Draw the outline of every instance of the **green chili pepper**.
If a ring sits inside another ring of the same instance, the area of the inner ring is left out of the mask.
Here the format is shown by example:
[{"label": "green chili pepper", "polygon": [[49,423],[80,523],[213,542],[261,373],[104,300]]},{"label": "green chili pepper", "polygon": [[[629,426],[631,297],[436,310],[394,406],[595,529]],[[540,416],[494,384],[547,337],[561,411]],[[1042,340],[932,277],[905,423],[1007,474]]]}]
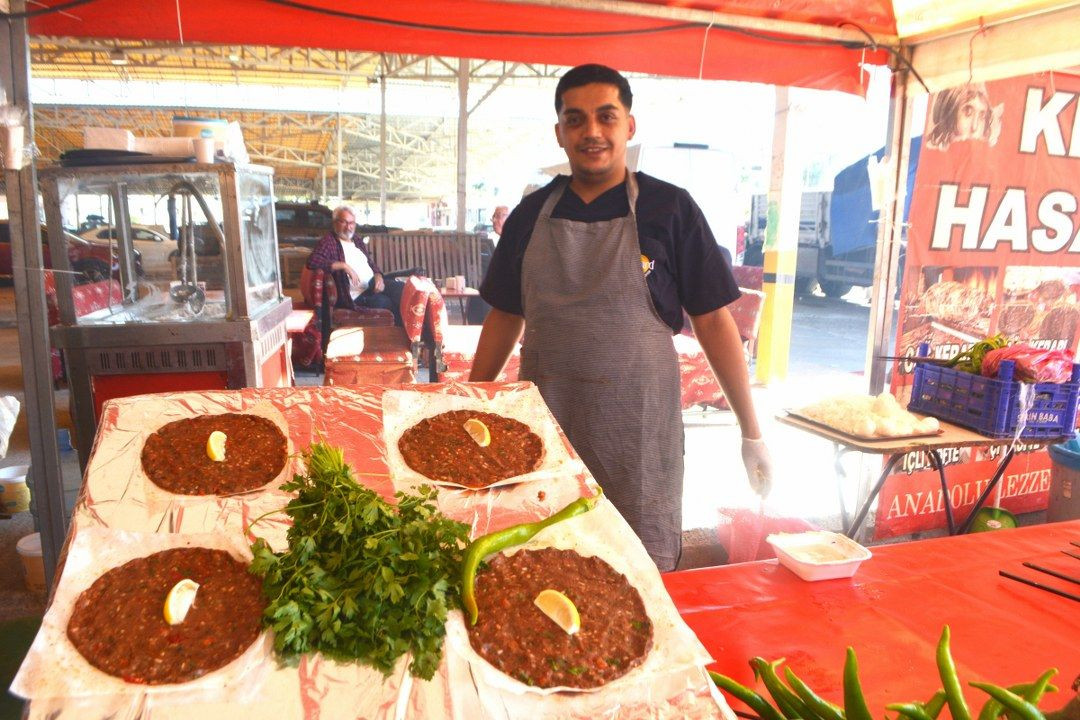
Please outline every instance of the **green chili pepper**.
[{"label": "green chili pepper", "polygon": [[976,374],[980,373],[983,360],[986,354],[992,350],[1008,346],[1008,340],[1001,333],[975,343],[969,350],[959,353],[947,362],[947,366],[958,370]]},{"label": "green chili pepper", "polygon": [[751,708],[763,720],[784,720],[783,715],[779,712],[766,700],[759,694],[728,677],[709,670],[710,678],[719,688],[728,692]]},{"label": "green chili pepper", "polygon": [[602,496],[602,490],[598,486],[597,494],[591,497],[577,499],[558,512],[541,521],[512,526],[476,539],[467,547],[462,564],[462,604],[471,624],[476,624],[478,617],[478,609],[475,597],[475,576],[480,563],[487,556],[526,542],[548,526],[591,510]]},{"label": "green chili pepper", "polygon": [[816,715],[824,720],[844,720],[844,715],[841,709],[825,700],[812,691],[790,668],[786,667],[784,671],[789,684],[796,693]]},{"label": "green chili pepper", "polygon": [[899,714],[912,720],[931,720],[931,717],[921,705],[917,703],[899,703],[887,705],[886,709],[899,713]]},{"label": "green chili pepper", "polygon": [[844,704],[847,720],[874,720],[866,703],[859,678],[859,667],[854,648],[848,647],[845,662],[843,676]]},{"label": "green chili pepper", "polygon": [[778,707],[786,718],[790,720],[797,718],[804,720],[819,720],[816,714],[811,711],[799,697],[785,686],[775,670],[784,660],[780,659],[770,663],[760,657],[755,657],[750,662],[755,671],[761,679]]},{"label": "green chili pepper", "polygon": [[930,717],[936,719],[938,717],[946,702],[946,697],[943,690],[938,690],[922,707]]},{"label": "green chili pepper", "polygon": [[[1057,688],[1048,682],[1058,673],[1056,668],[1051,668],[1045,672],[1033,683],[1014,685],[1007,689],[1033,705],[1037,706],[1045,692],[1056,692]],[[1006,715],[1012,720],[1019,720],[1015,712],[1006,711]],[[1001,705],[992,699],[987,702],[992,702],[998,705],[996,712],[1000,715],[1002,711]]]},{"label": "green chili pepper", "polygon": [[1021,696],[1027,701],[1033,704],[1037,704],[1048,690],[1053,692],[1057,689],[1049,690],[1053,687],[1049,682],[1059,671],[1055,668],[1050,668],[1041,675],[1035,682],[1030,684],[1030,688],[1026,689],[1020,688],[1019,691],[1009,687],[1009,690]]},{"label": "green chili pepper", "polygon": [[[1008,690],[1030,702],[1037,705],[1042,696],[1046,692],[1057,692],[1057,687],[1049,683],[1049,679],[1056,673],[1056,669],[1049,670],[1034,683],[1023,683],[1009,686]],[[994,720],[1004,714],[1004,708],[998,701],[991,697],[985,703],[978,716],[978,720]]]},{"label": "green chili pepper", "polygon": [[953,720],[971,720],[970,712],[963,695],[955,664],[951,655],[949,646],[950,638],[950,626],[945,625],[937,647],[936,659],[944,690]]},{"label": "green chili pepper", "polygon": [[1035,705],[1005,688],[987,683],[972,682],[971,685],[984,691],[997,701],[1009,712],[1014,713],[1023,720],[1045,720],[1044,716]]}]

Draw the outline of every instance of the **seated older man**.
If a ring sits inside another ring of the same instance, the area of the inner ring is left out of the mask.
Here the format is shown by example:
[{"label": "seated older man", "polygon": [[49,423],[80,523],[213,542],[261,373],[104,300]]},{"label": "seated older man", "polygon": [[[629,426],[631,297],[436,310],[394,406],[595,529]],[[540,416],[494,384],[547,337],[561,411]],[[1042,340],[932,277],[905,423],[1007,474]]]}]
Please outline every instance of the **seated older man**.
[{"label": "seated older man", "polygon": [[389,309],[394,315],[396,324],[400,326],[402,322],[399,308],[403,285],[399,279],[384,279],[383,273],[367,254],[362,238],[355,235],[355,214],[349,206],[341,205],[333,211],[333,230],[321,239],[307,262],[307,267],[312,270],[320,269],[331,273],[337,289],[337,301],[335,307],[349,309],[360,307]]}]

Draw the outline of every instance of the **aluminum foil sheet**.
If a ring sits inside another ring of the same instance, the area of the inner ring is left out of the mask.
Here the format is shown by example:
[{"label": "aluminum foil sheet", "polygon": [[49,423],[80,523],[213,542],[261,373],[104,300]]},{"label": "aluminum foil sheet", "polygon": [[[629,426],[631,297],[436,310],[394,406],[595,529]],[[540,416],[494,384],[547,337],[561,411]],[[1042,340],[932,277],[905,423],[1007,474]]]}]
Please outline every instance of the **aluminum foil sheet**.
[{"label": "aluminum foil sheet", "polygon": [[[552,463],[539,477],[486,491],[440,487],[438,501],[441,512],[471,525],[474,536],[546,517],[581,496],[593,494],[594,480],[581,465],[531,383],[451,383],[398,386],[316,387],[170,393],[112,400],[105,405],[68,542],[67,558],[95,577],[114,564],[82,548],[112,533],[149,532],[160,543],[191,543],[192,537],[212,533],[224,543],[246,545],[256,536],[266,538],[275,549],[284,549],[287,518],[279,511],[290,498],[273,482],[262,490],[230,497],[157,496],[141,472],[140,455],[146,435],[167,422],[203,413],[258,412],[285,426],[292,450],[301,450],[319,439],[341,447],[358,480],[390,499],[396,490],[414,487],[418,479],[401,474],[388,452],[388,428],[401,420],[397,413],[430,412],[438,407],[468,407],[511,414],[539,429]],[[734,718],[702,668],[710,657],[678,615],[642,545],[610,504],[602,503],[590,513],[545,531],[533,543],[547,542],[603,557],[638,586],[655,624],[658,641],[648,660],[615,689],[562,696],[522,692],[492,674],[493,668],[448,640],[439,670],[431,682],[407,674],[408,657],[401,659],[389,677],[360,664],[334,662],[315,654],[303,657],[297,667],[283,667],[270,657],[259,661],[264,676],[254,697],[214,697],[188,687],[176,693],[129,693],[103,683],[98,694],[75,692],[63,684],[40,694],[21,684],[18,688],[35,697],[28,707],[30,718],[222,718],[387,719],[476,720],[480,718]],[[77,594],[75,581],[64,571],[48,616],[66,617]],[[60,659],[52,645],[35,644],[33,673]],[[283,476],[300,467],[295,457]]]},{"label": "aluminum foil sheet", "polygon": [[98,698],[128,706],[141,703],[145,696],[154,696],[164,704],[185,703],[189,700],[213,700],[243,704],[256,697],[272,665],[272,637],[265,630],[244,653],[224,667],[187,683],[151,686],[125,682],[90,665],[69,640],[66,632],[74,604],[80,594],[104,573],[134,559],[172,548],[199,547],[224,550],[245,563],[251,560],[251,550],[239,535],[218,533],[185,535],[128,533],[102,528],[88,528],[76,535],[69,546],[61,580],[39,631],[11,686],[12,693],[24,698]]}]

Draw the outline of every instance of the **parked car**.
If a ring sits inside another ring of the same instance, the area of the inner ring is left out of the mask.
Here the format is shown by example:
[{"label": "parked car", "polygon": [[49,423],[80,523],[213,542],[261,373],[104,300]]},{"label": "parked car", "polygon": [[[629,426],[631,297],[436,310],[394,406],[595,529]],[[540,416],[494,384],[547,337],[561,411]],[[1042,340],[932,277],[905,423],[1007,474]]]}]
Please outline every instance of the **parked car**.
[{"label": "parked car", "polygon": [[86,217],[84,222],[80,224],[73,234],[80,235],[84,232],[103,225],[107,224],[105,219],[103,216],[95,214],[91,214]]},{"label": "parked car", "polygon": [[[171,253],[176,250],[178,244],[158,228],[142,225],[131,225],[133,246],[141,256],[143,271],[147,277],[162,278],[172,278],[172,267],[169,260]],[[80,233],[81,237],[96,245],[108,246],[112,242],[114,246],[118,238],[118,232],[115,226],[100,226]]]},{"label": "parked car", "polygon": [[280,246],[293,245],[314,248],[320,239],[332,230],[332,210],[324,205],[314,202],[309,203],[277,202],[275,208],[278,242]]},{"label": "parked car", "polygon": [[[119,277],[119,261],[116,252],[110,253],[107,245],[98,245],[65,231],[64,236],[68,250],[68,257],[71,268],[76,272],[75,283],[79,284],[104,280],[110,276]],[[0,280],[10,282],[13,276],[13,270],[9,220],[0,220]],[[40,229],[42,241],[43,263],[46,268],[52,267],[46,227],[42,225]],[[142,275],[141,255],[137,249],[134,257],[136,274]]]}]

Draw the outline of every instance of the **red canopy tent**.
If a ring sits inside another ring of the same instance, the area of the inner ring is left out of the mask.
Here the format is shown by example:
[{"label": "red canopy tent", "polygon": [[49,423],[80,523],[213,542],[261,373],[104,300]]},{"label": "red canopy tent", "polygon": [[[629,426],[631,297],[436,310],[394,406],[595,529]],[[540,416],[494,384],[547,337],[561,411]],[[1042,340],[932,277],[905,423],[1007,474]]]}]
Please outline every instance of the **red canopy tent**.
[{"label": "red canopy tent", "polygon": [[31,35],[99,37],[193,43],[293,46],[477,58],[568,65],[597,61],[624,70],[671,76],[749,81],[860,93],[860,62],[886,64],[886,51],[862,49],[869,43],[896,44],[895,21],[888,0],[830,2],[819,0],[784,3],[782,11],[762,0],[704,0],[688,8],[684,3],[582,2],[525,3],[501,0],[425,0],[419,2],[236,0],[226,3],[209,0],[145,0],[136,4],[125,0],[95,0],[66,11],[37,16],[30,21]]}]

